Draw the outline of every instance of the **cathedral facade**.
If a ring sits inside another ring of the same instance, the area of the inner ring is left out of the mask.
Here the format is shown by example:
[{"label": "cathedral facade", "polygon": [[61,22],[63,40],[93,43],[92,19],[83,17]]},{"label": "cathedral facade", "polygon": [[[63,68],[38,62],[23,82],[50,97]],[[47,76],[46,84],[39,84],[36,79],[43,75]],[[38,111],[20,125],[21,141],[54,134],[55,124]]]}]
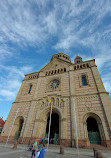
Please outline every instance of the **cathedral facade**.
[{"label": "cathedral facade", "polygon": [[13,104],[6,122],[1,134],[0,139],[1,142],[6,142],[8,136],[10,136],[8,140],[9,142],[13,141],[15,133],[18,131],[20,132],[19,143],[27,144],[33,142],[35,138],[40,140],[44,135],[48,134],[49,130],[50,111],[52,106],[51,124],[50,137],[50,143],[55,143],[55,137],[57,137],[56,145],[61,143],[66,146],[70,146],[74,147],[76,145],[76,141],[78,138],[79,147],[87,147],[91,144],[100,144],[107,147],[111,149],[111,101],[108,93],[105,89],[100,76],[94,59],[87,61],[82,61],[82,58],[78,56],[74,59],[74,63],[72,63],[69,56],[63,53],[59,53],[52,56],[51,61],[43,68],[38,72],[33,73],[25,75],[25,77],[23,81],[15,101]]}]

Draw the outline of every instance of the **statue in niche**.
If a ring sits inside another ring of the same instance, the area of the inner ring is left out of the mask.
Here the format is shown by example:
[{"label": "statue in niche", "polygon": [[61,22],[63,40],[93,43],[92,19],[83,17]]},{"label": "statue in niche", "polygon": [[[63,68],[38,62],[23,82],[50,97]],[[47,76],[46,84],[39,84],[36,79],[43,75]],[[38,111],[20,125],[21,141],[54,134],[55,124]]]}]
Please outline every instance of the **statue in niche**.
[{"label": "statue in niche", "polygon": [[62,98],[60,105],[61,108],[64,107],[64,100]]}]

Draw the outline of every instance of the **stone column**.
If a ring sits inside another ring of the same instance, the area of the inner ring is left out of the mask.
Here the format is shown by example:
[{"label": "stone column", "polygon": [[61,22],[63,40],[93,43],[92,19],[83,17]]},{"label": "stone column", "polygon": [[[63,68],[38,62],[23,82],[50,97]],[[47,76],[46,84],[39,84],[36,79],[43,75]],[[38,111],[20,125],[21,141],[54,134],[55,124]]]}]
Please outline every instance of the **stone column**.
[{"label": "stone column", "polygon": [[97,121],[99,131],[101,138],[101,140],[105,140],[104,129],[103,131],[102,123],[98,123]]},{"label": "stone column", "polygon": [[75,139],[74,129],[75,131],[74,126],[74,111],[73,102],[73,98],[71,96],[71,104],[70,102],[71,106],[71,118],[72,130],[72,139]]},{"label": "stone column", "polygon": [[45,121],[38,118],[39,119],[36,119],[34,128],[33,137],[36,137],[40,139],[40,138],[43,136],[41,135],[46,133],[46,128],[47,120]]},{"label": "stone column", "polygon": [[84,138],[87,139],[88,139],[88,134],[87,127],[87,123],[83,123],[84,129]]},{"label": "stone column", "polygon": [[67,142],[67,123],[66,118],[62,118],[60,121],[60,144],[64,146],[66,146]]},{"label": "stone column", "polygon": [[35,92],[33,100],[34,99],[35,101],[38,97],[38,94],[40,90],[41,78],[42,77],[38,78],[38,80]]},{"label": "stone column", "polygon": [[[27,118],[26,123],[24,128],[23,137],[22,135],[23,139],[28,138],[26,137],[30,138],[32,133],[32,129],[33,131],[32,127],[33,128],[34,118],[35,107],[36,105],[35,101],[32,101],[30,107]],[[22,141],[24,142],[25,140]]]},{"label": "stone column", "polygon": [[75,139],[74,130],[74,112],[73,105],[74,107],[73,103],[73,99],[72,95],[73,97],[75,93],[75,89],[74,78],[73,67],[70,67],[69,76],[69,83],[70,97],[70,105],[69,109],[70,107],[71,119],[71,131],[72,145],[74,148],[74,137]]}]

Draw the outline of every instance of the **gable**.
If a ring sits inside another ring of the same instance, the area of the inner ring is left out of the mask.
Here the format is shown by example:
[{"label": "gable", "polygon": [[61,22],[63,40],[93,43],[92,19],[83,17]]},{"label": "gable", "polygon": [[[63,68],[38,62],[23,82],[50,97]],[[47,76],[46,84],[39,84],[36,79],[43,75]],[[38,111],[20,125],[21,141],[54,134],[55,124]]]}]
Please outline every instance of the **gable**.
[{"label": "gable", "polygon": [[49,71],[55,70],[53,71],[60,69],[68,68],[72,63],[67,62],[63,60],[56,58],[55,58],[51,60],[45,67],[40,70],[40,72],[44,72]]}]

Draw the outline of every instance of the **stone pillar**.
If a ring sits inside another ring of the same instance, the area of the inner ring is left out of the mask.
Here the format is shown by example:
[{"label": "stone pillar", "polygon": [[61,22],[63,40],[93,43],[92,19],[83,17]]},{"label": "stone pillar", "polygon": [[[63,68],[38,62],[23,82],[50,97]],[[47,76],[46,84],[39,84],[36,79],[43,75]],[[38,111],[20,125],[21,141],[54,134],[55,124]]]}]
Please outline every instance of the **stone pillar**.
[{"label": "stone pillar", "polygon": [[35,122],[33,133],[33,135],[31,136],[36,137],[40,139],[42,136],[42,134],[45,134],[46,130],[47,120],[45,121],[38,118],[37,118]]},{"label": "stone pillar", "polygon": [[92,74],[95,84],[96,88],[99,98],[103,114],[106,126],[104,129],[106,138],[106,140],[111,140],[111,116],[110,118],[111,111],[111,107],[110,109],[111,104],[111,100],[108,93],[107,93],[105,89],[102,81],[100,75],[96,66],[95,66],[91,67],[91,69]]},{"label": "stone pillar", "polygon": [[104,131],[102,125],[102,123],[100,123],[96,122],[98,123],[98,127],[101,138],[101,140],[105,140],[105,136]]},{"label": "stone pillar", "polygon": [[84,137],[85,141],[84,142],[84,146],[86,147],[90,146],[90,143],[88,135],[87,127],[87,123],[84,122],[83,124],[84,130]]},{"label": "stone pillar", "polygon": [[73,148],[76,144],[75,140],[76,142],[77,138],[79,141],[79,129],[78,120],[77,107],[76,102],[74,97],[71,97],[71,116],[72,130],[72,142]]},{"label": "stone pillar", "polygon": [[35,92],[34,96],[33,100],[34,98],[34,100],[38,98],[38,94],[40,91],[40,85],[42,80],[41,76],[43,76],[42,72],[40,75],[40,79],[39,77],[38,80]]},{"label": "stone pillar", "polygon": [[70,97],[70,105],[69,109],[70,107],[71,119],[71,133],[72,145],[74,148],[74,141],[75,137],[74,132],[74,108],[73,105],[74,107],[73,103],[73,99],[72,95],[73,97],[75,93],[76,95],[75,87],[74,74],[72,70],[73,70],[73,67],[70,67],[69,76],[69,83]]},{"label": "stone pillar", "polygon": [[62,118],[60,121],[61,126],[61,130],[60,134],[61,132],[61,137],[59,138],[64,139],[68,138],[67,137],[67,125],[66,118]]},{"label": "stone pillar", "polygon": [[71,107],[71,123],[72,127],[71,125],[72,129],[72,140],[76,139],[75,138],[74,130],[75,132],[74,123],[74,111],[73,102],[73,98],[71,96],[71,103],[70,101]]},{"label": "stone pillar", "polygon": [[87,127],[87,123],[83,123],[84,129],[84,138],[87,139],[88,139],[88,134]]},{"label": "stone pillar", "polygon": [[[26,138],[24,137],[29,137],[30,139],[32,132],[33,128],[32,130],[33,126],[34,120],[35,115],[34,117],[35,108],[36,104],[35,101],[32,101],[30,107],[26,121],[25,127],[24,128],[23,135],[22,136],[24,140]],[[23,142],[24,142],[24,141],[23,140]]]}]

